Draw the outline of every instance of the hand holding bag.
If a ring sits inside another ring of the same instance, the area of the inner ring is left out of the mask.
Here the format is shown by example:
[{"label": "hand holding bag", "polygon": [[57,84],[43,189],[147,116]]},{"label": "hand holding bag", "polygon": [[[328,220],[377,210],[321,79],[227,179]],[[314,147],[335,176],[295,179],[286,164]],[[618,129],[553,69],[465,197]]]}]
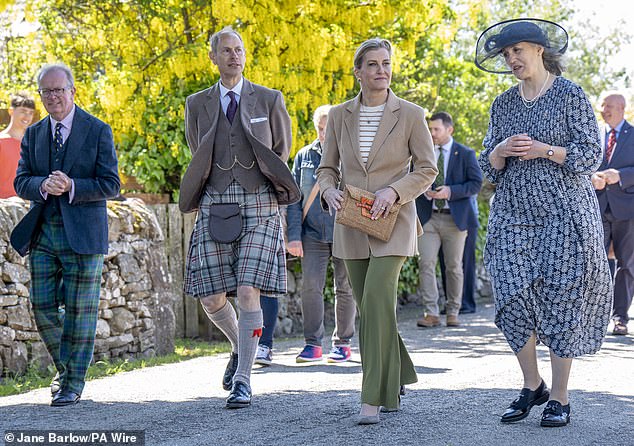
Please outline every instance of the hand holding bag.
[{"label": "hand holding bag", "polygon": [[380,217],[376,220],[372,220],[370,211],[375,199],[375,194],[354,186],[346,185],[344,191],[344,198],[341,209],[337,211],[336,220],[337,223],[359,230],[371,236],[379,239],[385,241],[389,240],[395,224],[401,204],[396,202],[390,209],[387,218]]}]

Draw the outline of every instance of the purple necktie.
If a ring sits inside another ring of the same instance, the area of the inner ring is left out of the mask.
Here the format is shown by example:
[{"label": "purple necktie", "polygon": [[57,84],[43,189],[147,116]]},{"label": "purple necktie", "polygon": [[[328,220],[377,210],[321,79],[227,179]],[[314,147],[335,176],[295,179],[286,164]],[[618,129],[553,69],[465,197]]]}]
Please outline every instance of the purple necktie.
[{"label": "purple necktie", "polygon": [[228,94],[230,98],[230,102],[228,106],[226,111],[226,115],[230,123],[232,124],[234,118],[237,110],[238,105],[236,100],[235,93],[236,92],[230,91],[226,94]]}]

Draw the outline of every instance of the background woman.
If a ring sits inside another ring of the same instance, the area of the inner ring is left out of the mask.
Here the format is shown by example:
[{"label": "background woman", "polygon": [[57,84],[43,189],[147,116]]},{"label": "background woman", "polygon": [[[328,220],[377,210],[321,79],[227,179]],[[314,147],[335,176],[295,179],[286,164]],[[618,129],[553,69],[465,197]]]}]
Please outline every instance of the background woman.
[{"label": "background woman", "polygon": [[[484,71],[512,74],[521,82],[496,98],[492,105],[489,126],[479,164],[485,174],[497,187],[490,214],[484,261],[493,281],[496,312],[495,321],[517,356],[524,378],[524,387],[501,418],[501,422],[514,422],[525,418],[533,405],[548,403],[542,414],[541,426],[563,426],[569,422],[568,381],[572,358],[599,350],[608,325],[611,305],[611,289],[607,259],[603,247],[602,225],[597,202],[590,180],[590,174],[598,168],[602,156],[597,123],[591,106],[581,87],[560,76],[563,70],[561,58],[567,47],[568,37],[566,31],[555,23],[534,19],[517,19],[496,24],[485,31],[478,39],[475,64]],[[550,350],[552,373],[552,389],[550,394],[539,373],[536,356],[536,342],[543,342]]]},{"label": "background woman", "polygon": [[34,118],[35,108],[35,102],[33,98],[24,93],[20,92],[12,96],[9,108],[10,122],[7,128],[0,133],[0,198],[7,198],[17,195],[14,189],[13,183],[15,178],[18,162],[20,158],[20,143],[27,128],[32,122]]},{"label": "background woman", "polygon": [[416,254],[417,220],[414,199],[432,184],[437,173],[432,141],[421,108],[397,97],[389,88],[392,74],[390,42],[380,39],[371,39],[359,45],[354,58],[354,73],[362,89],[357,97],[330,110],[322,160],[317,173],[323,200],[331,210],[340,210],[343,195],[337,186],[353,185],[377,194],[370,213],[373,219],[383,218],[397,201],[402,204],[391,238],[386,243],[362,232],[337,224],[334,229],[333,255],[345,261],[360,317],[359,337],[363,375],[359,424],[377,424],[381,405],[387,410],[398,410],[400,385],[417,382],[416,372],[397,329],[396,312],[396,298],[399,273],[406,257]]}]

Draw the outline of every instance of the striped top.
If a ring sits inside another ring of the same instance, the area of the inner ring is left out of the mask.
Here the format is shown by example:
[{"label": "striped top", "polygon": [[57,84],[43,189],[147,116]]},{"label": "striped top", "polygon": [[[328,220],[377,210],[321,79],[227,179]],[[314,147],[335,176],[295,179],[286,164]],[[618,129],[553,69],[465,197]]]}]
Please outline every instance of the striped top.
[{"label": "striped top", "polygon": [[360,110],[359,143],[360,153],[364,163],[367,163],[368,157],[384,111],[385,103],[379,106],[371,107],[361,105]]}]

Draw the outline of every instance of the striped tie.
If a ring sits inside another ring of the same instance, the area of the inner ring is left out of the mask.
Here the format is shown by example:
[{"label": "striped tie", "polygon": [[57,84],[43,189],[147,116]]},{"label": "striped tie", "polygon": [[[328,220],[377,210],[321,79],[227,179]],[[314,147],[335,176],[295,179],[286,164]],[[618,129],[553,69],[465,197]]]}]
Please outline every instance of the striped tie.
[{"label": "striped tie", "polygon": [[61,129],[63,126],[61,122],[57,122],[55,127],[54,142],[54,148],[56,153],[60,151],[63,147],[63,137],[62,139]]},{"label": "striped tie", "polygon": [[616,144],[616,131],[615,129],[611,129],[609,136],[607,145],[606,150],[606,159],[608,163],[610,162],[612,155],[614,149]]}]

